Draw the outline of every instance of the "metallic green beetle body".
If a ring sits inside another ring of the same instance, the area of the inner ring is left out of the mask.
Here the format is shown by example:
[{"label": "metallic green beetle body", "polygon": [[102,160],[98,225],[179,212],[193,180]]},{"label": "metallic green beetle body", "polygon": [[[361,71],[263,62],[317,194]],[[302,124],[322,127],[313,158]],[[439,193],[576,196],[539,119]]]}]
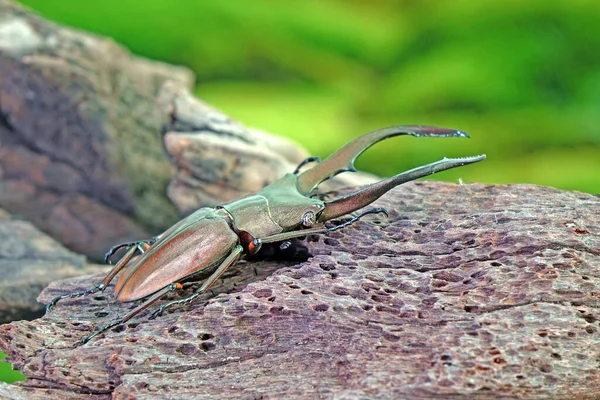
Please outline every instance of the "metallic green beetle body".
[{"label": "metallic green beetle body", "polygon": [[130,301],[147,298],[145,302],[125,316],[83,338],[80,343],[85,343],[95,336],[116,325],[124,323],[170,292],[181,288],[180,282],[196,275],[209,275],[195,294],[187,298],[166,303],[153,313],[153,318],[171,305],[190,301],[210,287],[222,274],[225,270],[245,254],[252,255],[260,251],[262,244],[281,242],[309,234],[324,233],[344,227],[366,214],[386,211],[382,209],[369,210],[341,225],[326,227],[325,222],[352,212],[368,205],[397,185],[434,173],[483,160],[486,155],[454,159],[445,158],[363,187],[356,191],[337,199],[326,201],[311,196],[320,183],[341,172],[354,171],[354,161],[365,150],[379,141],[393,136],[408,135],[419,137],[469,137],[466,133],[455,130],[424,126],[399,126],[377,130],[353,140],[325,160],[305,171],[286,174],[254,195],[214,208],[202,208],[180,221],[159,236],[150,240],[122,244],[114,247],[106,254],[107,261],[121,247],[129,248],[126,253],[101,283],[88,290],[58,296],[47,305],[48,310],[63,298],[80,296],[104,290],[119,272],[122,272],[115,286],[115,293],[119,301]]}]

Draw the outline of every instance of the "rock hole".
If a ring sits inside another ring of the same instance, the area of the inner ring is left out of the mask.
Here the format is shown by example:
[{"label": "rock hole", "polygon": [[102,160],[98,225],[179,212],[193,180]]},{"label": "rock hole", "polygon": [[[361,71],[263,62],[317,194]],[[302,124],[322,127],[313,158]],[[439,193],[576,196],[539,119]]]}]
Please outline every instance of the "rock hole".
[{"label": "rock hole", "polygon": [[30,339],[34,336],[32,334],[28,333],[25,334],[26,338]]},{"label": "rock hole", "polygon": [[374,295],[371,296],[371,299],[376,302],[380,303],[389,301],[389,296],[386,296],[374,294]]},{"label": "rock hole", "polygon": [[592,334],[596,331],[594,327],[589,326],[585,329],[588,334]]},{"label": "rock hole", "polygon": [[335,279],[340,275],[337,273],[331,273],[329,274],[331,278],[331,279]]},{"label": "rock hole", "polygon": [[288,287],[292,289],[300,289],[301,287],[295,284],[289,284]]},{"label": "rock hole", "polygon": [[127,323],[127,328],[133,329],[137,327],[138,325],[139,327],[139,323],[129,323],[128,325]]},{"label": "rock hole", "polygon": [[200,344],[199,345],[198,347],[201,351],[206,352],[210,351],[216,348],[216,346],[214,343],[210,342],[204,342]]},{"label": "rock hole", "polygon": [[198,339],[203,340],[201,341],[206,341],[211,339],[215,336],[209,333],[204,333],[199,335],[198,334]]},{"label": "rock hole", "polygon": [[385,292],[391,294],[397,293],[397,291],[392,289],[385,288],[384,291]]},{"label": "rock hole", "polygon": [[571,338],[576,337],[576,333],[571,331],[567,333],[567,336]]},{"label": "rock hole", "polygon": [[93,300],[98,301],[102,301],[106,300],[106,297],[104,296],[97,296],[93,297]]},{"label": "rock hole", "polygon": [[552,366],[547,364],[545,364],[540,366],[540,371],[544,373],[551,373],[552,371]]},{"label": "rock hole", "polygon": [[270,297],[266,300],[270,302],[274,302],[276,300],[276,296],[271,296],[273,297]]},{"label": "rock hole", "polygon": [[300,293],[304,295],[308,295],[314,293],[308,290],[301,290]]},{"label": "rock hole", "polygon": [[367,304],[363,305],[360,307],[362,308],[366,311],[369,311],[374,308],[372,307],[374,306]]},{"label": "rock hole", "polygon": [[175,350],[180,354],[188,356],[197,353],[198,349],[193,345],[190,343],[184,343]]},{"label": "rock hole", "polygon": [[331,289],[331,292],[334,294],[342,296],[346,296],[349,295],[349,291],[345,288],[336,286]]},{"label": "rock hole", "polygon": [[330,238],[326,238],[324,241],[324,244],[331,246],[337,246],[339,245],[339,241],[335,239]]},{"label": "rock hole", "polygon": [[494,261],[495,262],[491,262],[490,265],[496,267],[502,266],[502,264],[498,262]]},{"label": "rock hole", "polygon": [[139,340],[136,338],[128,337],[124,339],[126,340],[125,341],[129,343],[135,343]]},{"label": "rock hole", "polygon": [[99,311],[101,312],[96,312],[94,315],[98,318],[102,318],[108,316],[109,314],[110,313],[103,311]]},{"label": "rock hole", "polygon": [[543,338],[547,337],[548,335],[548,333],[544,331],[541,332],[537,334],[539,335],[539,336]]},{"label": "rock hole", "polygon": [[264,289],[260,289],[253,292],[252,295],[257,298],[268,298],[272,296],[272,290],[268,288],[262,288]]},{"label": "rock hole", "polygon": [[584,316],[583,315],[583,319],[587,322],[589,323],[593,323],[597,320],[593,315],[589,314]]},{"label": "rock hole", "polygon": [[327,271],[331,271],[336,269],[335,266],[335,264],[331,263],[327,264],[319,264],[319,266],[322,270]]},{"label": "rock hole", "polygon": [[474,313],[478,312],[479,308],[478,306],[464,306],[464,311],[468,312],[469,313]]},{"label": "rock hole", "polygon": [[329,309],[329,305],[325,304],[318,304],[313,306],[313,309],[318,312],[324,312],[328,310]]},{"label": "rock hole", "polygon": [[421,233],[421,229],[416,229],[415,228],[414,233],[419,234],[417,233]]},{"label": "rock hole", "polygon": [[587,276],[583,275],[580,277],[584,280],[588,280],[591,279]]},{"label": "rock hole", "polygon": [[501,354],[500,350],[498,348],[494,347],[493,347],[488,351],[490,355],[497,355]]},{"label": "rock hole", "polygon": [[466,285],[471,284],[472,282],[472,280],[471,279],[467,279],[462,282],[462,283]]},{"label": "rock hole", "polygon": [[123,332],[124,330],[125,332],[126,327],[123,325],[119,325],[112,329],[112,332],[119,333]]},{"label": "rock hole", "polygon": [[167,329],[167,333],[172,334],[178,330],[179,328],[176,326],[172,326]]},{"label": "rock hole", "polygon": [[562,359],[561,355],[558,353],[552,353],[551,356],[552,358],[560,360]]}]

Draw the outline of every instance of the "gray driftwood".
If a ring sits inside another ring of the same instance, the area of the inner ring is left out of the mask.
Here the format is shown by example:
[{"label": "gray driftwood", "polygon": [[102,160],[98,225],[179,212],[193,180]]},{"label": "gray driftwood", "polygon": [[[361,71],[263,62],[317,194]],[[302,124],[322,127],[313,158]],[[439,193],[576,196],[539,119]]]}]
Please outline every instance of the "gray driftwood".
[{"label": "gray driftwood", "polygon": [[[307,244],[314,257],[303,263],[239,262],[211,292],[192,304],[175,309],[153,321],[143,315],[81,347],[72,348],[77,339],[135,306],[115,302],[110,290],[102,295],[65,301],[44,318],[29,322],[16,322],[0,327],[0,350],[7,352],[12,363],[31,378],[15,386],[0,386],[0,395],[18,399],[45,398],[101,399],[152,398],[447,398],[454,396],[473,398],[596,398],[600,389],[600,334],[599,330],[600,272],[600,199],[592,195],[527,185],[503,186],[417,182],[396,188],[374,204],[389,209],[389,218],[372,216],[329,236],[308,237]],[[99,280],[100,275],[53,283],[39,298],[44,302],[61,293],[86,288]]]}]

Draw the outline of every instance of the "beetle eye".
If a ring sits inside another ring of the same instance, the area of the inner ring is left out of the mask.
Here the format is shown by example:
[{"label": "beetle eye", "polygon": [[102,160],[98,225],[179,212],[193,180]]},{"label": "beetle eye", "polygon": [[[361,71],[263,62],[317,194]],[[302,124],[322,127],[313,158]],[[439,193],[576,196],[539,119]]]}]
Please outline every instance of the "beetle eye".
[{"label": "beetle eye", "polygon": [[302,225],[306,227],[310,227],[314,225],[316,221],[315,213],[312,211],[307,211],[302,217]]}]

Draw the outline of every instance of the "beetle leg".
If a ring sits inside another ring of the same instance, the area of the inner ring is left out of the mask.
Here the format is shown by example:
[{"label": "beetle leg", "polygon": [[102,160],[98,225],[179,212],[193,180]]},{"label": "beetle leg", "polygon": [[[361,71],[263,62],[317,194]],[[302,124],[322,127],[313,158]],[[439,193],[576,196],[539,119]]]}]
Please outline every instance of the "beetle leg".
[{"label": "beetle leg", "polygon": [[82,345],[90,341],[91,339],[113,327],[124,323],[126,322],[141,312],[146,309],[168,293],[182,288],[182,284],[176,282],[168,285],[153,295],[152,297],[123,317],[108,324],[102,327],[90,334],[82,338],[76,345]]},{"label": "beetle leg", "polygon": [[319,162],[319,163],[323,160],[319,157],[308,157],[299,164],[294,171],[293,174],[297,175],[300,171],[302,167],[309,163],[314,162]]},{"label": "beetle leg", "polygon": [[241,245],[237,245],[234,249],[211,275],[207,278],[199,289],[192,295],[186,298],[171,301],[161,306],[151,314],[149,318],[153,319],[162,314],[164,310],[176,304],[183,304],[191,301],[203,293],[213,285],[225,271],[239,259],[243,251],[243,247]]},{"label": "beetle leg", "polygon": [[326,227],[322,226],[318,227],[304,229],[296,231],[280,233],[262,238],[257,238],[253,240],[253,245],[258,248],[263,244],[283,241],[312,234],[317,234],[331,232],[345,227],[357,221],[367,214],[384,213],[387,217],[387,211],[383,208],[372,208],[363,212],[357,216],[341,224],[330,227]]},{"label": "beetle leg", "polygon": [[118,250],[125,247],[129,248],[134,247],[138,247],[145,244],[147,245],[151,245],[157,241],[159,236],[152,237],[154,238],[139,241],[129,242],[118,244],[110,248],[106,254],[105,253],[104,259],[105,263],[110,264],[111,258]]},{"label": "beetle leg", "polygon": [[95,293],[99,291],[104,291],[106,287],[114,278],[128,263],[134,256],[137,251],[144,252],[151,246],[145,241],[140,241],[135,247],[131,247],[115,266],[105,277],[102,282],[93,287],[93,288],[82,291],[78,291],[71,293],[58,296],[51,300],[46,307],[46,313],[48,313],[56,304],[59,301],[66,298],[71,298],[83,296]]}]

